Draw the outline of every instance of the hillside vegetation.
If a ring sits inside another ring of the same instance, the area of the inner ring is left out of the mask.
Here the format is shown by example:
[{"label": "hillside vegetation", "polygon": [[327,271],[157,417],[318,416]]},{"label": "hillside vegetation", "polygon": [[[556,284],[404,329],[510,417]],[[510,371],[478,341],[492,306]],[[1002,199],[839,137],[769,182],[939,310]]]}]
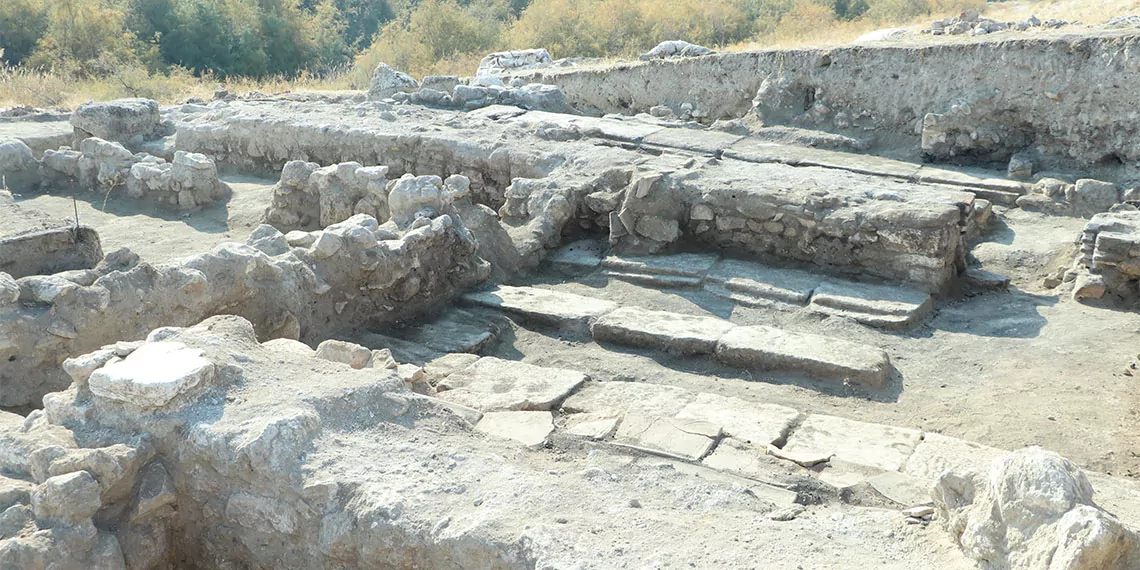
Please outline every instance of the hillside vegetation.
[{"label": "hillside vegetation", "polygon": [[545,47],[556,57],[628,57],[643,52],[664,39],[681,39],[718,49],[842,41],[874,28],[923,22],[971,8],[986,9],[985,0],[1,0],[0,9],[0,104],[69,105],[92,97],[143,96],[166,100],[206,95],[221,82],[236,90],[274,91],[306,88],[365,89],[370,71],[380,60],[415,74],[471,74],[484,53],[503,49]]}]

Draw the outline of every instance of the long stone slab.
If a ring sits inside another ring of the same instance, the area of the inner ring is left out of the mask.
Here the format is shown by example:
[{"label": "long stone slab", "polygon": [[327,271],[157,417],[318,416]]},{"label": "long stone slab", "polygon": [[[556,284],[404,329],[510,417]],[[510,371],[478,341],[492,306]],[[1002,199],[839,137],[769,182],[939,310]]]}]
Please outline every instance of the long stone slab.
[{"label": "long stone slab", "polygon": [[918,445],[922,437],[922,431],[856,421],[829,415],[811,414],[793,432],[783,450],[790,452],[816,454],[832,454],[839,460],[884,471],[899,471]]},{"label": "long stone slab", "polygon": [[518,287],[501,285],[489,291],[468,293],[462,296],[462,301],[475,305],[497,309],[538,323],[561,327],[586,330],[593,320],[618,308],[616,303],[569,293],[531,287]]},{"label": "long stone slab", "polygon": [[483,357],[467,368],[451,373],[438,384],[438,398],[467,406],[484,412],[503,411],[546,411],[556,408],[559,403],[587,380],[587,376],[579,372],[565,369],[541,367],[521,362],[504,360],[493,357]]},{"label": "long stone slab", "polygon": [[707,284],[719,284],[721,288],[710,289],[715,293],[726,292],[801,305],[806,304],[821,281],[820,277],[809,272],[793,269],[772,268],[755,262],[733,259],[721,259],[707,274]]},{"label": "long stone slab", "polygon": [[718,253],[680,253],[666,255],[628,257],[611,255],[604,258],[602,262],[602,267],[620,272],[656,275],[665,275],[695,278],[703,278],[719,259]]},{"label": "long stone slab", "polygon": [[817,378],[846,381],[878,388],[884,384],[891,369],[888,355],[879,348],[840,339],[805,333],[796,333],[765,326],[740,326],[728,332],[719,339],[716,349],[716,358],[725,364],[750,370],[792,372],[800,372]]},{"label": "long stone slab", "polygon": [[595,340],[630,346],[655,349],[681,355],[711,354],[715,351],[717,340],[735,326],[731,322],[715,317],[695,316],[662,311],[657,311],[636,307],[622,307],[597,319],[590,328]]}]

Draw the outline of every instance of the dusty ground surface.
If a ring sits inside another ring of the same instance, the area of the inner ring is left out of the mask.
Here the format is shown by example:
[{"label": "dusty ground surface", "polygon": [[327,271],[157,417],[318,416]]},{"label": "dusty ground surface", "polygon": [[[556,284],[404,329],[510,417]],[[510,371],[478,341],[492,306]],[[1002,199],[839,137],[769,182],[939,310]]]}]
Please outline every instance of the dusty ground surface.
[{"label": "dusty ground surface", "polygon": [[160,212],[152,205],[128,199],[118,199],[93,192],[78,192],[74,201],[64,193],[52,193],[15,195],[17,203],[46,212],[57,218],[74,219],[77,207],[80,222],[98,230],[104,251],[109,252],[122,247],[128,247],[146,261],[159,262],[200,253],[224,242],[244,242],[250,232],[260,224],[260,218],[271,198],[271,188],[276,181],[246,176],[229,176],[222,179],[233,189],[233,196],[228,200],[189,214],[172,211]]}]

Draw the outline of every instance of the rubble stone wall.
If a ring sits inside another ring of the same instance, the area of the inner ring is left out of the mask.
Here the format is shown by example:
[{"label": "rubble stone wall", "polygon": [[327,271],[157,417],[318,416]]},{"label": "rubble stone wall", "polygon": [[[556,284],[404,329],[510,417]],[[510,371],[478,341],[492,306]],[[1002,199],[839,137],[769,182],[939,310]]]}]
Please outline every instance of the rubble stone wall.
[{"label": "rubble stone wall", "polygon": [[675,108],[692,104],[694,116],[706,120],[739,118],[756,110],[766,124],[797,124],[811,128],[864,135],[873,129],[883,146],[919,147],[935,160],[965,155],[1000,160],[1026,148],[1040,155],[1043,163],[1134,164],[1140,157],[1140,138],[1132,116],[1137,106],[1135,86],[1140,78],[1139,37],[1133,32],[1114,31],[1090,35],[1007,40],[979,38],[929,45],[899,43],[895,45],[725,53],[696,58],[626,63],[604,68],[529,70],[515,73],[521,78],[559,86],[573,106],[596,113],[643,113],[660,104]]},{"label": "rubble stone wall", "polygon": [[84,286],[59,275],[19,278],[19,301],[0,307],[0,392],[0,406],[32,405],[44,394],[68,385],[58,365],[67,357],[87,352],[116,340],[135,340],[160,326],[186,326],[216,314],[235,314],[252,321],[263,338],[292,338],[314,343],[355,327],[389,322],[424,311],[487,277],[488,267],[477,255],[473,235],[454,217],[442,215],[401,233],[379,227],[375,219],[361,215],[319,232],[291,234],[292,242],[268,225],[256,230],[247,244],[226,243],[197,256],[157,265],[141,263],[129,269],[113,271]]}]

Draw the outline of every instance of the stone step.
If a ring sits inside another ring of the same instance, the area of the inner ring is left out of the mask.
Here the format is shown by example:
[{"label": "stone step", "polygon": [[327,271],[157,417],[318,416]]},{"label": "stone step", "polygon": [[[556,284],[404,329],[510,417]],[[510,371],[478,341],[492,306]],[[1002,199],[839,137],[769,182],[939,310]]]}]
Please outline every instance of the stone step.
[{"label": "stone step", "polygon": [[729,321],[715,317],[694,316],[634,307],[623,307],[596,320],[591,327],[592,336],[598,341],[658,350],[680,355],[714,354],[719,337],[736,326]]},{"label": "stone step", "polygon": [[677,253],[677,254],[631,257],[612,255],[605,257],[602,261],[602,266],[607,269],[618,272],[636,274],[677,276],[702,279],[719,259],[719,255],[715,253]]},{"label": "stone step", "polygon": [[730,295],[740,295],[744,298],[751,297],[801,305],[806,304],[822,279],[818,276],[802,270],[772,268],[758,263],[733,259],[721,259],[708,273],[706,282],[710,291],[723,297],[725,291]]},{"label": "stone step", "polygon": [[693,277],[673,275],[636,273],[607,270],[602,273],[608,277],[646,286],[657,288],[699,288],[702,284],[702,279],[698,277]]},{"label": "stone step", "polygon": [[595,319],[619,308],[616,303],[569,293],[531,287],[518,287],[501,285],[491,290],[464,294],[461,298],[463,302],[473,305],[497,309],[525,320],[545,325],[582,331],[586,331]]},{"label": "stone step", "polygon": [[562,246],[547,258],[550,264],[559,268],[586,272],[595,270],[600,266],[605,255],[605,251],[608,247],[603,241],[592,239],[582,239]]},{"label": "stone step", "polygon": [[850,317],[860,323],[881,328],[900,328],[912,324],[931,311],[933,307],[931,294],[903,286],[870,284],[833,280],[822,282],[816,289],[809,306],[813,311],[834,316]]},{"label": "stone step", "polygon": [[724,334],[717,343],[716,358],[724,364],[748,370],[780,372],[797,372],[818,378],[843,381],[876,388],[884,385],[892,368],[887,354],[879,348],[840,339],[807,333],[796,333],[765,326],[739,326]]}]

